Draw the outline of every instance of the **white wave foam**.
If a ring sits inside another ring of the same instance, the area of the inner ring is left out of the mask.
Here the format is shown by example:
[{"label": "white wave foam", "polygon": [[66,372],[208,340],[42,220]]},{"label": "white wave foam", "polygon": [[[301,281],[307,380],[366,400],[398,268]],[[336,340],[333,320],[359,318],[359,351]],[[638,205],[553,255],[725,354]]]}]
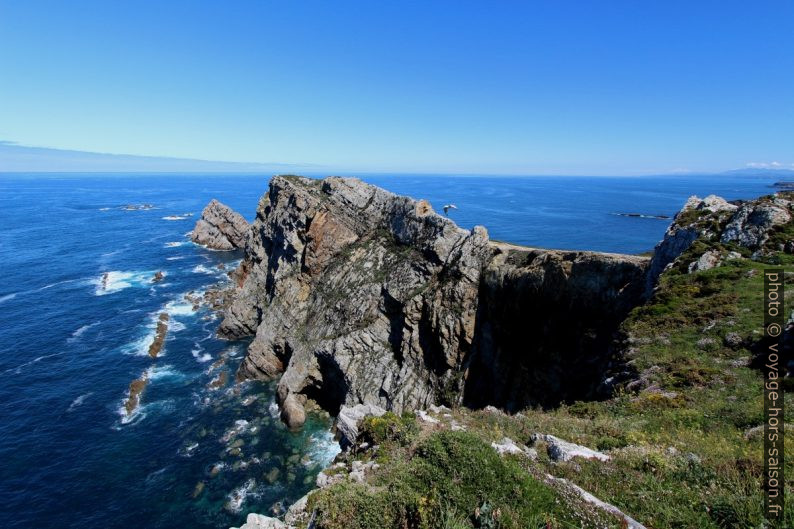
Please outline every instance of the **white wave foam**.
[{"label": "white wave foam", "polygon": [[107,211],[113,209],[109,207],[103,207],[98,209],[100,210],[98,211]]},{"label": "white wave foam", "polygon": [[236,513],[240,511],[243,503],[244,503],[246,498],[251,494],[256,485],[256,482],[252,477],[242,485],[231,492],[228,496],[228,501],[225,507],[231,512]]},{"label": "white wave foam", "polygon": [[318,465],[324,467],[328,466],[334,459],[338,455],[341,450],[339,443],[335,440],[334,435],[329,431],[313,433],[310,437],[309,459],[306,463],[306,466]]},{"label": "white wave foam", "polygon": [[247,429],[249,425],[248,421],[243,419],[235,420],[234,426],[227,430],[221,438],[221,442],[226,443],[234,437]]},{"label": "white wave foam", "polygon": [[82,405],[87,398],[93,394],[93,391],[85,394],[81,395],[74,399],[74,400],[66,410],[68,412],[72,412],[76,408]]},{"label": "white wave foam", "polygon": [[184,302],[184,294],[178,296],[176,300],[172,300],[165,305],[164,310],[166,312],[171,316],[191,316],[195,314],[192,304]]},{"label": "white wave foam", "polygon": [[120,271],[108,271],[91,281],[96,286],[95,295],[99,296],[117,292],[130,287],[150,286],[153,273],[149,271],[130,272]]},{"label": "white wave foam", "polygon": [[102,322],[95,322],[90,324],[82,326],[73,332],[70,338],[67,339],[67,343],[73,343],[77,341],[81,337],[84,332],[93,327],[97,325]]},{"label": "white wave foam", "polygon": [[16,297],[17,293],[13,293],[2,296],[0,296],[0,303],[10,300]]},{"label": "white wave foam", "polygon": [[199,447],[199,442],[194,443],[184,447],[183,449],[179,451],[179,454],[185,457],[192,457],[194,451]]},{"label": "white wave foam", "polygon": [[[126,344],[120,348],[123,353],[138,356],[148,356],[148,350],[154,341],[156,334],[156,332],[152,324],[147,326],[151,330],[146,335]],[[164,356],[164,351],[160,350],[159,356]]]},{"label": "white wave foam", "polygon": [[176,402],[172,399],[166,399],[144,404],[141,400],[138,406],[128,415],[126,411],[125,404],[129,395],[128,392],[118,409],[118,413],[121,417],[120,421],[120,425],[134,425],[144,420],[150,412],[173,413],[176,409]]},{"label": "white wave foam", "polygon": [[160,366],[150,367],[147,371],[145,376],[151,381],[172,378],[184,378],[184,374],[174,369],[172,365],[162,365]]},{"label": "white wave foam", "polygon": [[40,291],[55,287],[59,285],[74,282],[79,280],[77,279],[69,279],[71,280],[67,280],[59,281],[54,283],[48,284],[36,290],[36,291]]},{"label": "white wave foam", "polygon": [[179,247],[185,245],[185,241],[175,241],[171,242],[165,242],[164,247],[168,248]]},{"label": "white wave foam", "polygon": [[208,353],[202,354],[203,350],[197,343],[197,347],[191,350],[192,356],[200,363],[204,363],[208,362],[212,360],[212,356]]},{"label": "white wave foam", "polygon": [[[123,353],[139,356],[147,356],[149,348],[154,341],[156,336],[156,330],[159,319],[159,315],[164,312],[170,316],[169,321],[167,322],[169,334],[178,332],[186,329],[186,325],[183,323],[174,319],[175,318],[195,315],[192,305],[182,302],[184,294],[181,294],[175,299],[166,303],[162,310],[151,313],[145,327],[147,331],[145,335],[138,338],[120,348]],[[157,355],[160,356],[165,356],[165,348]]]},{"label": "white wave foam", "polygon": [[184,213],[186,214],[178,215],[171,215],[162,217],[163,220],[172,221],[178,221],[185,220],[193,216],[193,214],[191,213]]},{"label": "white wave foam", "polygon": [[62,351],[52,354],[39,356],[30,361],[26,362],[15,367],[9,368],[3,371],[2,374],[13,372],[16,374],[20,374],[23,368],[33,365],[43,360],[50,358],[60,356],[66,353]]},{"label": "white wave foam", "polygon": [[280,412],[279,408],[277,404],[274,399],[269,405],[268,408],[268,412],[271,417],[275,419],[280,417]]},{"label": "white wave foam", "polygon": [[231,359],[237,359],[241,357],[242,349],[240,345],[235,345],[228,348],[221,353],[224,356]]},{"label": "white wave foam", "polygon": [[213,270],[208,268],[201,264],[200,264],[195,267],[191,270],[195,273],[201,273],[211,275],[215,275],[219,272],[217,270]]},{"label": "white wave foam", "polygon": [[166,260],[171,261],[182,260],[188,257],[186,256],[173,256],[169,257],[166,257]]}]

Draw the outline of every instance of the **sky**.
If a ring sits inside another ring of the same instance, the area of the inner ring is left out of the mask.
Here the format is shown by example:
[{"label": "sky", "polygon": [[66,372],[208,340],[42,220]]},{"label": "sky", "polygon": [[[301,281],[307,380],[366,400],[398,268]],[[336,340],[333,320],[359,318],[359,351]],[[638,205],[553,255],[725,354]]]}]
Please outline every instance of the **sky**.
[{"label": "sky", "polygon": [[794,3],[789,0],[527,1],[243,1],[139,1],[135,2],[0,0],[0,142],[0,171],[58,166],[58,161],[43,163],[29,147],[92,152],[306,167],[329,171],[434,172],[505,174],[636,174],[717,171],[752,166],[794,168]]}]

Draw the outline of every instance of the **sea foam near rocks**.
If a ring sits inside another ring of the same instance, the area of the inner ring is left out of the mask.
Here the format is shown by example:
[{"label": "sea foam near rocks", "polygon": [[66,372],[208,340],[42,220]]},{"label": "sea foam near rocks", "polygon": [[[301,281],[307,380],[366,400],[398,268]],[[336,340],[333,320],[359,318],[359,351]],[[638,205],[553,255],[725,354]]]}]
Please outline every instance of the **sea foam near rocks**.
[{"label": "sea foam near rocks", "polygon": [[95,295],[100,296],[117,292],[132,287],[150,286],[152,277],[155,272],[147,271],[137,271],[133,272],[121,271],[110,271],[102,274],[90,282],[96,286]]}]

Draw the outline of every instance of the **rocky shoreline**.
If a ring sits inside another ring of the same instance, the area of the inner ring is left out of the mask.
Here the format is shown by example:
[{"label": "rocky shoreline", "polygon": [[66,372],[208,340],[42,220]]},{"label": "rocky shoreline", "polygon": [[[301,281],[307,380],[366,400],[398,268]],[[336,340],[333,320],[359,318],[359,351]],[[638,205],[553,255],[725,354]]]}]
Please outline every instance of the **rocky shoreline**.
[{"label": "rocky shoreline", "polygon": [[[643,388],[635,383],[647,375],[632,368],[631,343],[619,330],[628,313],[654,296],[661,275],[677,266],[689,275],[725,265],[735,259],[765,260],[777,252],[794,253],[794,244],[780,230],[792,222],[792,197],[782,193],[752,201],[727,202],[719,197],[689,198],[650,257],[534,249],[490,241],[484,227],[464,231],[433,211],[427,202],[398,196],[355,179],[335,178],[316,180],[292,176],[274,177],[258,208],[256,218],[244,234],[238,222],[227,237],[216,223],[200,220],[192,238],[219,249],[243,248],[246,256],[231,276],[235,285],[222,295],[224,318],[217,332],[230,340],[254,336],[236,378],[279,379],[277,394],[282,419],[290,428],[301,428],[307,403],[314,402],[334,416],[344,455],[368,449],[358,432],[363,420],[391,413],[413,412],[420,422],[457,431],[466,430],[465,423],[447,420],[443,405],[517,412],[537,404],[553,407],[565,402],[610,398],[618,388]],[[537,478],[631,527],[644,527],[622,511],[563,478],[540,474]],[[285,521],[251,514],[243,529],[303,527],[317,512],[306,510],[306,496],[289,509]],[[551,460],[579,457],[606,461],[610,456],[540,433],[531,440],[547,446]],[[495,451],[532,458],[533,449],[506,438],[492,445]],[[342,474],[332,466],[332,473],[360,483],[372,467],[359,463]],[[215,201],[205,209],[209,218],[233,216]],[[322,472],[317,481],[318,491],[339,480]],[[216,227],[211,236],[200,235],[211,224]],[[577,365],[575,373],[564,367]]]}]

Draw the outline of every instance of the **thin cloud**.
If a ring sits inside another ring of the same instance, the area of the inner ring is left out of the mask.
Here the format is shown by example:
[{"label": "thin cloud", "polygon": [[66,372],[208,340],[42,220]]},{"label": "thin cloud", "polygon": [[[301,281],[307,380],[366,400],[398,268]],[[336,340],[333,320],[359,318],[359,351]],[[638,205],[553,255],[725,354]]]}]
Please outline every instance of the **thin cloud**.
[{"label": "thin cloud", "polygon": [[782,162],[773,161],[771,162],[751,162],[746,164],[747,168],[760,169],[777,169],[794,168],[794,163],[788,164],[780,163]]}]

